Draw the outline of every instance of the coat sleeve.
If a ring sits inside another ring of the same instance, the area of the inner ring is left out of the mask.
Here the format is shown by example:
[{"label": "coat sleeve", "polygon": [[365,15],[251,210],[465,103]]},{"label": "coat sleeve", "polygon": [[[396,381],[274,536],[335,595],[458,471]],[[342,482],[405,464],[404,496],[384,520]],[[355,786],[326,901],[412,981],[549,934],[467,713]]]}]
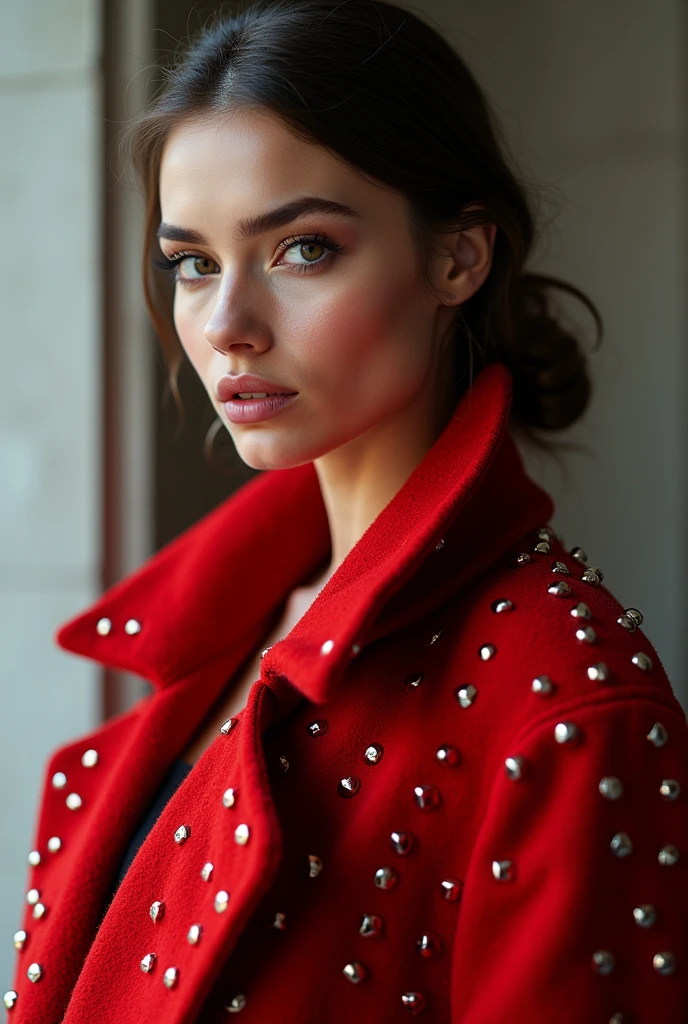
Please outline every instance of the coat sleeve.
[{"label": "coat sleeve", "polygon": [[520,765],[500,766],[465,876],[452,959],[452,1024],[645,1024],[686,1024],[688,1013],[688,725],[678,702],[640,692],[571,702],[557,716],[548,715],[521,732],[503,758],[520,758]]}]

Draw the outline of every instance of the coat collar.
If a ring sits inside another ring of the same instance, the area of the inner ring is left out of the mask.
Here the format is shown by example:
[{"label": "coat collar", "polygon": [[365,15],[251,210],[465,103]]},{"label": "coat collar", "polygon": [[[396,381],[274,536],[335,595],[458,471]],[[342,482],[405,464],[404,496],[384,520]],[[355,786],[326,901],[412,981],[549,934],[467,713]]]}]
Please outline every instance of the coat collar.
[{"label": "coat collar", "polygon": [[[446,427],[403,486],[373,522],[287,637],[267,650],[260,672],[267,682],[286,677],[301,694],[318,704],[328,700],[351,660],[365,644],[424,617],[447,601],[520,539],[548,521],[555,509],[550,496],[529,478],[508,427],[514,380],[503,362],[485,366],[458,403]],[[330,550],[329,528],[315,467],[311,464],[261,473],[55,632],[55,640],[62,648],[147,679],[162,689],[237,647],[237,638],[247,637],[246,654],[264,637],[289,591],[326,565]],[[96,627],[100,619],[110,620],[111,630],[103,636]],[[127,632],[130,619],[141,624],[140,632]]]}]

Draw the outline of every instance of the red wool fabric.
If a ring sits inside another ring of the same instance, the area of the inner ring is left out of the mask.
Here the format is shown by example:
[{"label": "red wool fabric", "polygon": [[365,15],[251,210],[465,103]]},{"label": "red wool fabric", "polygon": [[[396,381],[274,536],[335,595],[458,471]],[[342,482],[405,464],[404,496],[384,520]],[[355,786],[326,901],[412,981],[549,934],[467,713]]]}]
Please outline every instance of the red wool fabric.
[{"label": "red wool fabric", "polygon": [[[30,1024],[218,1023],[239,1012],[245,1024],[349,1024],[354,1021],[401,1022],[413,1016],[438,1024],[682,1024],[687,1013],[688,725],[654,647],[605,584],[584,579],[586,566],[547,524],[555,510],[550,496],[529,478],[508,427],[514,382],[504,363],[483,368],[424,460],[363,536],[290,634],[267,651],[247,702],[227,734],[219,734],[170,800],[145,841],[98,928],[120,858],[159,785],[231,678],[276,621],[288,592],[328,561],[330,541],[326,516],[313,464],[261,474],[57,631],[62,648],[149,679],[154,690],[131,709],[53,752],[46,765],[33,843],[42,860],[27,875],[47,911],[37,920],[28,904],[22,924],[28,935],[18,956],[10,1020]],[[152,902],[164,902],[164,915],[151,920]],[[86,750],[98,751],[95,766],[81,763]],[[201,926],[199,942],[186,940],[192,924]],[[548,693],[532,690],[542,676],[551,683]],[[143,972],[140,961],[154,952],[153,970]],[[174,841],[182,824],[191,830],[184,843]],[[74,792],[83,803],[72,811],[66,800]],[[103,617],[112,623],[107,635],[96,628]],[[60,789],[51,780],[58,771],[68,780]],[[171,967],[177,971],[172,988],[163,982]],[[26,973],[36,963],[42,971],[36,982]],[[606,679],[588,670],[604,663]]]}]

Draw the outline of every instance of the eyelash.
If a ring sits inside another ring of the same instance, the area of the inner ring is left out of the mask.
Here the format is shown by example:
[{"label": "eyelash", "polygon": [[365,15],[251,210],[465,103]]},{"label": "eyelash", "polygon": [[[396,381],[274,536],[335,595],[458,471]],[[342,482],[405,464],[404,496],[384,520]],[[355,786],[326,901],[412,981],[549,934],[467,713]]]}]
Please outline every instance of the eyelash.
[{"label": "eyelash", "polygon": [[[312,269],[330,261],[343,247],[326,236],[320,234],[308,236],[296,236],[287,239],[280,243],[278,250],[282,253],[298,244],[316,243],[329,250],[329,254],[316,262],[299,265],[294,263],[289,265],[296,267],[297,272],[308,272]],[[205,277],[216,276],[211,274],[203,275],[198,278],[184,278],[180,276],[178,265],[185,259],[190,258],[207,259],[207,257],[187,251],[180,251],[170,257],[154,258],[153,265],[160,270],[174,273],[174,282],[193,287]]]}]

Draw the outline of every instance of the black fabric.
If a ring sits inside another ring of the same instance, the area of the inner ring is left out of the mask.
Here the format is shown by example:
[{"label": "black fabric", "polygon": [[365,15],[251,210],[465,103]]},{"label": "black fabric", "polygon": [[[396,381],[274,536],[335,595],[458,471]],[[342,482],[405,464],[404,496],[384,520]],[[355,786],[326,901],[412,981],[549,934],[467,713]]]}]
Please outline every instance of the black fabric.
[{"label": "black fabric", "polygon": [[181,760],[176,760],[161,784],[146,813],[135,832],[121,862],[114,891],[118,888],[139,849],[169,800],[191,770],[192,766]]}]

